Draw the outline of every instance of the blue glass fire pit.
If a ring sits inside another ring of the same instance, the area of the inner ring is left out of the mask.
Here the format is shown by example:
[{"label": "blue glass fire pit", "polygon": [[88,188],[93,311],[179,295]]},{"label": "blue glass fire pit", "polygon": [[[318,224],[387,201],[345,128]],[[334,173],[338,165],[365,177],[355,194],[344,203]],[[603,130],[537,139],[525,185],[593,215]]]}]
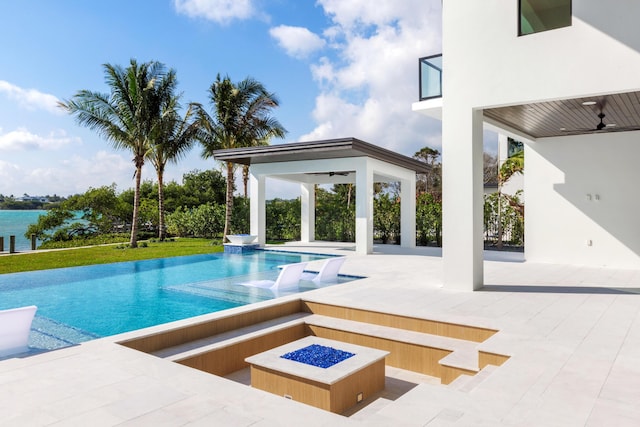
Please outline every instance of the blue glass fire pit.
[{"label": "blue glass fire pit", "polygon": [[279,357],[322,368],[328,368],[355,355],[356,354],[316,344],[313,344],[292,352],[287,353]]}]

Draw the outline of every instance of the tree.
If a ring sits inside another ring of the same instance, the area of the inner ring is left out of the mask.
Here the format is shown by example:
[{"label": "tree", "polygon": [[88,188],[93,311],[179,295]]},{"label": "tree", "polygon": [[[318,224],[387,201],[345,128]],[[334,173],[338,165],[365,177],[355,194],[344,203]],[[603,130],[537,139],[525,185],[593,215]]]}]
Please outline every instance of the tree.
[{"label": "tree", "polygon": [[498,186],[497,197],[497,218],[498,222],[497,239],[497,248],[502,250],[503,244],[504,229],[503,212],[504,208],[503,204],[506,203],[507,209],[513,208],[522,219],[524,216],[523,207],[517,196],[513,197],[502,193],[502,188],[511,177],[516,174],[520,174],[524,173],[524,151],[522,150],[506,159],[497,172],[497,182]]},{"label": "tree", "polygon": [[56,241],[68,241],[78,238],[85,238],[114,232],[122,225],[131,212],[128,204],[116,195],[116,187],[113,183],[111,186],[104,186],[97,188],[89,188],[86,193],[72,196],[61,203],[59,208],[53,208],[44,215],[39,216],[37,223],[29,226],[25,236],[35,234],[37,238],[45,243]]},{"label": "tree", "polygon": [[430,172],[418,175],[417,188],[419,194],[426,192],[439,199],[440,199],[442,190],[441,187],[441,177],[442,171],[441,164],[438,160],[441,154],[438,150],[429,147],[425,147],[415,153],[413,157],[417,160],[424,162],[430,166]]},{"label": "tree", "polygon": [[224,177],[219,170],[211,169],[210,170],[202,171],[195,170],[183,175],[183,186],[185,194],[185,200],[182,204],[191,207],[207,203],[225,204],[225,192],[226,182]]},{"label": "tree", "polygon": [[190,150],[195,140],[197,129],[197,125],[194,120],[194,108],[191,104],[186,112],[184,117],[180,117],[179,111],[179,96],[174,94],[176,84],[175,73],[172,69],[165,77],[167,84],[163,87],[163,91],[158,93],[159,99],[161,104],[160,125],[156,127],[157,132],[154,138],[151,148],[147,153],[147,157],[154,167],[156,171],[158,182],[158,238],[163,242],[166,232],[165,228],[164,187],[164,173],[167,162],[176,162]]},{"label": "tree", "polygon": [[[249,178],[250,166],[248,165],[243,165],[242,168],[243,193],[245,199],[248,197],[248,182]],[[269,138],[261,140],[257,140],[251,145],[256,146],[264,146],[269,145]]]},{"label": "tree", "polygon": [[154,61],[140,64],[132,58],[127,69],[117,65],[104,64],[105,80],[110,89],[110,94],[106,94],[87,90],[80,90],[69,100],[58,104],[69,113],[75,116],[78,123],[96,131],[116,148],[131,151],[135,168],[134,176],[135,180],[133,212],[132,218],[130,244],[132,248],[137,247],[138,220],[140,201],[139,193],[142,167],[151,149],[155,137],[159,131],[162,102],[168,86],[172,84],[163,64]]},{"label": "tree", "polygon": [[498,168],[498,157],[486,152],[483,152],[483,183],[490,185],[498,185],[498,178],[497,174]]},{"label": "tree", "polygon": [[[262,84],[251,78],[247,78],[234,85],[228,76],[222,79],[219,74],[209,90],[209,97],[213,110],[211,116],[200,106],[198,110],[199,139],[204,148],[203,153],[204,158],[212,158],[214,150],[250,147],[260,141],[265,141],[272,137],[284,137],[286,130],[275,118],[270,115],[271,110],[279,105],[279,101],[274,94],[267,92]],[[226,186],[224,240],[229,233],[233,207],[234,165],[230,162],[226,162]]]}]

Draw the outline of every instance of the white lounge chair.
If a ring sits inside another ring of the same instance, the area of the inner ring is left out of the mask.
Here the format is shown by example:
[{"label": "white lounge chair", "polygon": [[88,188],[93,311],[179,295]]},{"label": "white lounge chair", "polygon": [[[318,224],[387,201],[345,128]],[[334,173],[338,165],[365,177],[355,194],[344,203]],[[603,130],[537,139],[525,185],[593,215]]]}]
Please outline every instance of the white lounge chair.
[{"label": "white lounge chair", "polygon": [[292,289],[297,287],[305,268],[307,264],[306,262],[299,263],[287,264],[282,267],[278,277],[275,281],[271,280],[257,280],[240,283],[241,285],[265,288],[274,291]]},{"label": "white lounge chair", "polygon": [[327,259],[326,259],[320,270],[317,274],[313,273],[304,273],[302,279],[312,281],[315,283],[321,283],[326,282],[337,281],[339,271],[347,257],[332,257]]},{"label": "white lounge chair", "polygon": [[5,310],[0,310],[0,357],[26,352],[28,349],[28,342],[31,326],[37,307],[34,306],[23,307]]}]

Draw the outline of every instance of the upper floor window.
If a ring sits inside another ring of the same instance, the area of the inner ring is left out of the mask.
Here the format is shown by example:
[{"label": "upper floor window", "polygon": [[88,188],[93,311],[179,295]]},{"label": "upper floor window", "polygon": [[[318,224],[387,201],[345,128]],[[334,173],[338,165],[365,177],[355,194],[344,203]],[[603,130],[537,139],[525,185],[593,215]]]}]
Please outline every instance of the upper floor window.
[{"label": "upper floor window", "polygon": [[519,0],[519,35],[525,35],[568,26],[571,26],[571,0]]}]

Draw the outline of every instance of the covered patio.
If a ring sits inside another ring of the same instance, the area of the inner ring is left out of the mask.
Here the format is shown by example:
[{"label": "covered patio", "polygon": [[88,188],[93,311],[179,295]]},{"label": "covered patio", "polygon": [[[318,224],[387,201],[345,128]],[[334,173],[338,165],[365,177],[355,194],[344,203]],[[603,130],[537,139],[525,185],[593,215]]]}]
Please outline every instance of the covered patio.
[{"label": "covered patio", "polygon": [[272,178],[300,184],[301,204],[301,242],[315,242],[315,186],[323,184],[356,184],[356,227],[355,245],[357,254],[371,254],[373,247],[373,207],[374,183],[400,182],[401,192],[401,213],[400,217],[401,247],[414,248],[416,239],[416,173],[428,173],[429,166],[419,161],[353,138],[327,140],[222,150],[214,151],[215,160],[250,166],[250,234],[258,236],[258,244],[263,247],[266,242],[266,178]]}]

